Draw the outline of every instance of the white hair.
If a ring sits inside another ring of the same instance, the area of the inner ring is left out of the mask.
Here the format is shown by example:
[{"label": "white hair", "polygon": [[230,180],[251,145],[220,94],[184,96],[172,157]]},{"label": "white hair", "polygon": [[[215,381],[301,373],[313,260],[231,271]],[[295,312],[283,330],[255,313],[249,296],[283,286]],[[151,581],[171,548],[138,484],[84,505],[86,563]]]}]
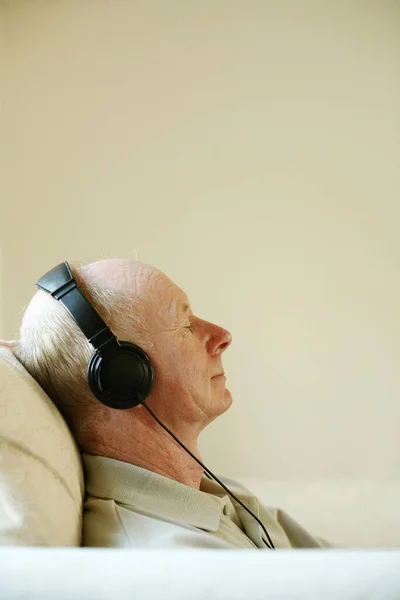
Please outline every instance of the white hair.
[{"label": "white hair", "polygon": [[[72,318],[61,304],[44,291],[39,290],[32,299],[23,317],[19,336],[14,347],[14,353],[27,370],[48,394],[63,415],[76,439],[80,445],[88,430],[106,414],[105,408],[93,395],[89,387],[87,377],[87,368],[94,350]],[[93,284],[89,286],[79,279],[79,270],[74,273],[81,291],[119,339],[133,342],[145,349],[151,348],[150,331],[145,317],[143,303],[131,292],[104,287]]]}]

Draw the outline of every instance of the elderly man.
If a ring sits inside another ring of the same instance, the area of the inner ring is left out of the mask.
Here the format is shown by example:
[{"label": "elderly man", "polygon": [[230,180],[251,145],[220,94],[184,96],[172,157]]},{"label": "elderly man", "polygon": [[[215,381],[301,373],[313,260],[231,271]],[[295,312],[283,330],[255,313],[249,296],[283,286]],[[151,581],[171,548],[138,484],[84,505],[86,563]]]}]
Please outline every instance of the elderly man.
[{"label": "elderly man", "polygon": [[[331,547],[328,543],[308,533],[282,510],[267,508],[250,492],[238,484],[225,478],[220,480],[227,489],[205,476],[198,449],[198,436],[205,427],[230,407],[232,398],[227,386],[221,357],[232,341],[228,331],[194,315],[185,293],[160,271],[144,263],[127,259],[103,260],[71,270],[76,284],[117,338],[140,346],[151,360],[155,374],[154,383],[146,400],[150,413],[142,404],[123,410],[104,405],[96,399],[88,382],[87,368],[94,351],[80,329],[62,305],[49,294],[39,289],[25,312],[15,354],[53,400],[65,418],[82,452],[86,481],[83,527],[83,546],[250,548]],[[273,545],[268,544],[263,530],[267,530]]]}]

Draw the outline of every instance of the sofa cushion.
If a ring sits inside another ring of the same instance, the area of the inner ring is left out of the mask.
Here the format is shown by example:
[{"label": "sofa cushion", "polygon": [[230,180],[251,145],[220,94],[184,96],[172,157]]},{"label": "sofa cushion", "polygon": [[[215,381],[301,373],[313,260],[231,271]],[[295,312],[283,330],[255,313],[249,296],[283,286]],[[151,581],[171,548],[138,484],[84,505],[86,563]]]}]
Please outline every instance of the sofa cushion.
[{"label": "sofa cushion", "polygon": [[12,343],[0,341],[0,544],[7,545],[79,546],[81,542],[82,518],[82,504],[84,489],[83,469],[79,451],[67,425],[60,413],[50,399],[12,353]]}]

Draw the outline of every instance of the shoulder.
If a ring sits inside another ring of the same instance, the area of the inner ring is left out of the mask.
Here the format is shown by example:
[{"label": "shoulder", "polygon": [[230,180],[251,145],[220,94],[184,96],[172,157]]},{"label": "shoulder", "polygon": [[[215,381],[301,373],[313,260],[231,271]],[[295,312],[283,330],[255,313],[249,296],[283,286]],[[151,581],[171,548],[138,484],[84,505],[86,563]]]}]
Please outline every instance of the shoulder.
[{"label": "shoulder", "polygon": [[91,498],[85,502],[83,520],[83,535],[82,546],[113,547],[162,548],[203,548],[226,549],[232,547],[227,542],[207,531],[203,531],[193,526],[177,522],[160,515],[134,510],[130,507],[118,504],[111,500],[106,500]]}]

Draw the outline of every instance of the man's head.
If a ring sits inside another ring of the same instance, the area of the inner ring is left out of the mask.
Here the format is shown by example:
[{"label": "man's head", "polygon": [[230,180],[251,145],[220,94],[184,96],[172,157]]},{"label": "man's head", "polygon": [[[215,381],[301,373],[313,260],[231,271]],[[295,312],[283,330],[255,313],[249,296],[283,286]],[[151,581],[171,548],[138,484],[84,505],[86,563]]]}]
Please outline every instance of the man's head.
[{"label": "man's head", "polygon": [[[229,408],[232,400],[223,376],[222,354],[232,341],[228,331],[194,316],[185,293],[165,275],[153,267],[133,260],[116,259],[96,262],[73,270],[79,288],[94,306],[118,339],[135,343],[144,349],[152,361],[155,372],[155,382],[147,402],[161,421],[188,440],[191,436],[196,437],[204,427]],[[149,425],[148,416],[142,414],[143,406],[120,412],[101,405],[90,392],[86,376],[87,366],[93,349],[61,304],[40,290],[34,297],[25,313],[15,353],[60,408],[82,448],[90,451],[90,440],[101,438],[101,429],[107,430],[108,435],[129,435],[129,429],[136,420]]]}]

